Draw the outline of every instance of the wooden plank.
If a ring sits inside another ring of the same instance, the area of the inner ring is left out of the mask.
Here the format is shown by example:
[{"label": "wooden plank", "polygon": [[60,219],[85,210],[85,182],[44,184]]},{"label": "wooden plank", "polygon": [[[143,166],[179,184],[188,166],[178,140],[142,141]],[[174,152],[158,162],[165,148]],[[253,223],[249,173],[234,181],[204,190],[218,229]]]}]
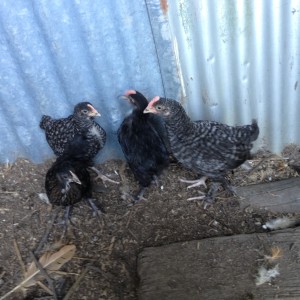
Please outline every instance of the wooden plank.
[{"label": "wooden plank", "polygon": [[[145,248],[138,257],[138,272],[140,279],[138,294],[140,300],[197,300],[202,299],[209,300],[261,299],[300,299],[300,227],[268,233],[222,237],[179,243],[153,248]],[[283,252],[282,256],[271,265],[275,266],[278,262],[280,275],[268,283],[257,286],[254,280],[259,267],[265,264],[264,255],[270,255],[273,246],[279,247]]]},{"label": "wooden plank", "polygon": [[259,184],[242,187],[237,188],[237,194],[240,198],[241,208],[244,208],[250,205],[250,206],[257,207],[269,210],[273,212],[281,212],[300,213],[300,178],[296,177],[298,178],[293,178],[269,183]]}]

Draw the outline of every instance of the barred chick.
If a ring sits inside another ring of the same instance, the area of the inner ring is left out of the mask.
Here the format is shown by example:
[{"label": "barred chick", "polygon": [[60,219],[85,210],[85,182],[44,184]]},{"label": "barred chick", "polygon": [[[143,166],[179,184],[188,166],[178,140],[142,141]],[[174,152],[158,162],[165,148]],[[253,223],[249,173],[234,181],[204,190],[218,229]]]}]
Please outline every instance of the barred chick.
[{"label": "barred chick", "polygon": [[66,118],[54,119],[49,116],[43,115],[40,124],[40,128],[44,129],[47,141],[49,145],[57,156],[61,156],[66,152],[66,148],[73,142],[75,136],[80,136],[84,137],[85,141],[89,146],[85,154],[85,158],[93,159],[104,146],[106,141],[106,133],[102,127],[92,119],[100,115],[90,102],[81,102],[75,106],[73,114]]},{"label": "barred chick", "polygon": [[[250,151],[252,147],[252,142],[258,138],[259,132],[259,127],[254,119],[251,125],[239,126],[230,126],[220,123],[212,121],[191,121],[180,103],[174,100],[157,97],[152,100],[144,111],[144,113],[153,113],[162,117],[165,121],[172,152],[176,159],[187,168],[192,170],[202,176],[211,178],[213,182],[206,196],[196,197],[196,198],[205,200],[210,203],[214,202],[215,195],[221,183],[227,189],[233,192],[232,188],[227,181],[225,176],[227,171],[235,169],[250,158]],[[192,185],[195,186],[201,184],[205,185],[205,181],[201,178],[198,184]]]}]

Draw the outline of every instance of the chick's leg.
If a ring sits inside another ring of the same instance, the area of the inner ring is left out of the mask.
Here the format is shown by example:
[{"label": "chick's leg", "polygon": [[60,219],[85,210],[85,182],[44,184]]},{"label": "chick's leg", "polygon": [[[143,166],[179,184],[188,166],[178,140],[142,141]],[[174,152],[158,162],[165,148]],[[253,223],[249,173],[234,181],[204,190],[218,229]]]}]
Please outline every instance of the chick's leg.
[{"label": "chick's leg", "polygon": [[63,221],[64,227],[62,235],[61,239],[62,238],[66,235],[66,234],[69,224],[69,223],[73,225],[70,218],[71,213],[72,209],[72,206],[67,206],[65,209],[64,215],[64,219]]},{"label": "chick's leg", "polygon": [[143,201],[147,200],[147,199],[143,197],[144,193],[146,188],[144,187],[140,187],[140,188],[135,197],[136,201],[135,199],[135,203],[139,202],[145,200]]},{"label": "chick's leg", "polygon": [[[187,189],[199,186],[204,186],[206,189],[207,187],[205,180],[206,181],[208,177],[206,176],[202,176],[200,179],[194,180],[178,179],[182,182],[187,183],[193,183],[187,187]],[[206,196],[204,192],[199,191],[199,192],[201,195],[196,197],[192,197],[187,199],[188,201],[197,200],[205,200]]]},{"label": "chick's leg", "polygon": [[221,183],[219,182],[212,182],[211,186],[204,200],[208,204],[213,204],[215,201],[215,196],[218,190],[221,185]]},{"label": "chick's leg", "polygon": [[232,195],[236,196],[236,191],[235,189],[226,178],[223,178],[221,182],[225,190],[226,190]]},{"label": "chick's leg", "polygon": [[103,213],[103,211],[97,207],[93,201],[93,199],[90,198],[86,199],[86,200],[91,207],[98,218],[100,218]]},{"label": "chick's leg", "polygon": [[130,195],[130,197],[134,200],[127,206],[132,206],[142,201],[147,201],[147,199],[143,197],[143,195],[145,191],[146,187],[141,186],[137,193],[135,194],[137,195]]},{"label": "chick's leg", "polygon": [[221,184],[220,182],[212,182],[211,186],[207,194],[202,193],[204,192],[199,192],[203,195],[186,199],[189,201],[196,200],[203,200],[204,204],[204,209],[205,209],[210,205],[214,203],[215,199],[216,192],[217,192]]}]

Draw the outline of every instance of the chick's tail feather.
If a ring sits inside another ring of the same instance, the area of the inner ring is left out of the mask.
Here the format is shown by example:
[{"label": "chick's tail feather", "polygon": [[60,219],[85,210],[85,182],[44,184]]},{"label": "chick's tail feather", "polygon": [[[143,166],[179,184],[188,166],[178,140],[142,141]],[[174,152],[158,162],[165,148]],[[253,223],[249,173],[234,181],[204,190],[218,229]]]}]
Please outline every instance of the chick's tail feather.
[{"label": "chick's tail feather", "polygon": [[257,120],[255,119],[252,120],[251,131],[252,131],[250,139],[251,141],[255,141],[258,137],[259,133],[259,128],[257,122]]},{"label": "chick's tail feather", "polygon": [[51,120],[51,117],[46,115],[43,115],[41,119],[40,124],[39,123],[40,128],[45,130],[46,129],[48,125],[50,120]]}]

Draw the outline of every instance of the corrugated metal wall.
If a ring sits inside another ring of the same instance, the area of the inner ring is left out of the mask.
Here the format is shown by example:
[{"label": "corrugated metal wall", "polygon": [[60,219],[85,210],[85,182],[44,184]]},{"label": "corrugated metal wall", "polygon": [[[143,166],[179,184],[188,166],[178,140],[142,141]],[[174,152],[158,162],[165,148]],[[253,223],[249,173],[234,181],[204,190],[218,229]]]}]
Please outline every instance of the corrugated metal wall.
[{"label": "corrugated metal wall", "polygon": [[286,143],[300,143],[300,120],[299,116],[300,98],[300,0],[179,0],[169,2],[168,16],[172,33],[173,44],[180,68],[185,104],[191,116],[195,119],[201,118],[218,120],[230,124],[241,124],[250,122],[252,118],[257,118],[261,129],[260,141],[256,145],[265,147],[276,152],[281,151]]},{"label": "corrugated metal wall", "polygon": [[90,100],[103,116],[97,120],[108,132],[108,142],[99,159],[118,157],[121,153],[116,140],[116,131],[128,109],[117,96],[123,93],[126,89],[133,88],[139,90],[149,97],[159,94],[167,94],[173,97],[179,97],[179,83],[169,35],[161,31],[167,21],[163,16],[159,1],[94,0],[72,0],[68,1],[54,0],[41,0],[37,1],[27,0],[1,0],[0,5],[0,132],[0,162],[13,161],[18,157],[26,157],[38,163],[53,155],[45,140],[44,133],[39,127],[39,121],[43,113],[56,117],[66,116],[72,112],[74,105],[84,99]]},{"label": "corrugated metal wall", "polygon": [[300,0],[178,0],[174,1],[160,0],[129,1],[123,0],[77,0],[63,1],[1,0],[0,7],[0,162],[13,161],[18,157],[26,157],[38,163],[53,155],[45,140],[44,135],[38,126],[41,115],[48,114],[54,117],[63,117],[71,113],[74,104],[84,99],[90,100],[103,115],[98,121],[108,132],[108,142],[99,159],[119,157],[121,152],[116,141],[116,130],[129,108],[116,97],[129,88],[138,89],[147,96],[161,95],[182,100],[192,118],[217,120],[231,124],[242,124],[250,122],[252,118],[257,118],[261,128],[260,142],[256,144],[278,152],[287,143],[300,143],[299,118],[300,94],[299,90],[300,68],[299,60],[300,44]]}]

